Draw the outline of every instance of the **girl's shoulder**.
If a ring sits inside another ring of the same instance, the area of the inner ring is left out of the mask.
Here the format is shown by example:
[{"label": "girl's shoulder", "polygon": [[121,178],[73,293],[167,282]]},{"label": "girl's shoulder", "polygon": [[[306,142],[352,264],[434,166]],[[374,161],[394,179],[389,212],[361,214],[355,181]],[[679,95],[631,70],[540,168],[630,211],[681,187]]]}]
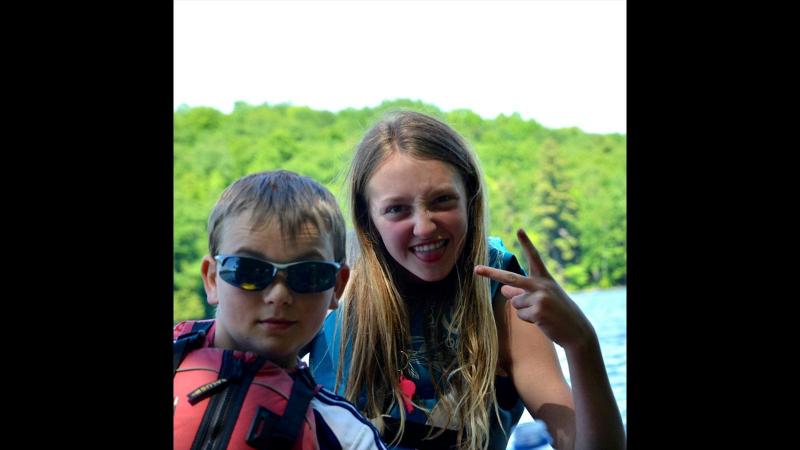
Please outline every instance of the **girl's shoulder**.
[{"label": "girl's shoulder", "polygon": [[[488,246],[489,260],[487,265],[491,267],[508,271],[523,275],[527,275],[520,265],[515,255],[508,250],[504,245],[500,237],[490,236],[488,239]],[[494,280],[490,280],[490,298],[494,299],[496,293],[500,286],[500,283]]]}]

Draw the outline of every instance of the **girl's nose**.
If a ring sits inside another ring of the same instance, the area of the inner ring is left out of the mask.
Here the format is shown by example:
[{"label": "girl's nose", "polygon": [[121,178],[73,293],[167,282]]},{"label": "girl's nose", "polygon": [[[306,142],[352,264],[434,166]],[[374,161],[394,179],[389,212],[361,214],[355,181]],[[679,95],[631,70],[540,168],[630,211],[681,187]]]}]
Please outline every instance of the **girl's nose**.
[{"label": "girl's nose", "polygon": [[436,232],[437,226],[433,221],[429,210],[423,210],[415,214],[413,231],[415,236],[424,238],[432,236]]}]

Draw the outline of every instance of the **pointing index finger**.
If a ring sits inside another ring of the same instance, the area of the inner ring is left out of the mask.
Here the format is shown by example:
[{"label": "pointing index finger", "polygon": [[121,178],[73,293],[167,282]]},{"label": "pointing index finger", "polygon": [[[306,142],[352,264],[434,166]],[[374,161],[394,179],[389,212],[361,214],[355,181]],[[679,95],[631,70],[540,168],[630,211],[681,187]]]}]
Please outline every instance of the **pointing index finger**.
[{"label": "pointing index finger", "polygon": [[519,228],[517,232],[517,236],[526,254],[532,275],[547,278],[551,278],[550,274],[545,266],[539,253],[523,229]]},{"label": "pointing index finger", "polygon": [[483,276],[499,282],[503,284],[526,290],[531,290],[533,287],[530,278],[512,272],[481,265],[477,265],[474,270],[475,274]]}]

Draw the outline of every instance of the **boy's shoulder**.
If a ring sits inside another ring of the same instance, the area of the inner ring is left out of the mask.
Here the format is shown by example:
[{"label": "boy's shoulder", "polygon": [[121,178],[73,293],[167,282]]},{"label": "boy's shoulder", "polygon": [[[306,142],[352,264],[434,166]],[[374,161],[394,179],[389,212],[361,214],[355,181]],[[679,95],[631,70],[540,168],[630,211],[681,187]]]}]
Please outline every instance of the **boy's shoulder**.
[{"label": "boy's shoulder", "polygon": [[173,328],[173,341],[183,336],[188,335],[193,332],[201,332],[208,338],[214,335],[216,319],[206,319],[202,320],[187,320],[177,323]]},{"label": "boy's shoulder", "polygon": [[364,416],[360,414],[354,405],[343,397],[337,395],[323,387],[316,393],[311,402],[311,406],[316,420],[317,432],[320,448],[336,448],[381,449],[386,449],[377,430]]}]

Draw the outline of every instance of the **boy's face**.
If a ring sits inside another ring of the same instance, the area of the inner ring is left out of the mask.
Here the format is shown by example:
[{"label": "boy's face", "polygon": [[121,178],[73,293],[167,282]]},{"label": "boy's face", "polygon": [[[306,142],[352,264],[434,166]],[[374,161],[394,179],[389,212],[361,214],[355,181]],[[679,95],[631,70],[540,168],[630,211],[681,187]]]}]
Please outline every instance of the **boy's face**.
[{"label": "boy's face", "polygon": [[[217,305],[215,347],[247,351],[265,356],[275,363],[286,368],[294,367],[299,349],[309,342],[318,333],[329,309],[335,309],[349,276],[349,269],[344,264],[337,274],[335,286],[323,292],[307,293],[296,293],[287,286],[285,272],[279,272],[268,286],[260,291],[247,291],[229,284],[218,275],[219,263],[210,256],[204,257],[202,264],[202,275],[209,304]],[[326,233],[321,235],[313,225],[309,225],[298,231],[294,241],[282,233],[277,223],[251,230],[249,211],[238,216],[227,218],[222,225],[219,254],[251,257],[276,263],[287,263],[311,260],[334,261],[333,247],[330,236]]]}]

